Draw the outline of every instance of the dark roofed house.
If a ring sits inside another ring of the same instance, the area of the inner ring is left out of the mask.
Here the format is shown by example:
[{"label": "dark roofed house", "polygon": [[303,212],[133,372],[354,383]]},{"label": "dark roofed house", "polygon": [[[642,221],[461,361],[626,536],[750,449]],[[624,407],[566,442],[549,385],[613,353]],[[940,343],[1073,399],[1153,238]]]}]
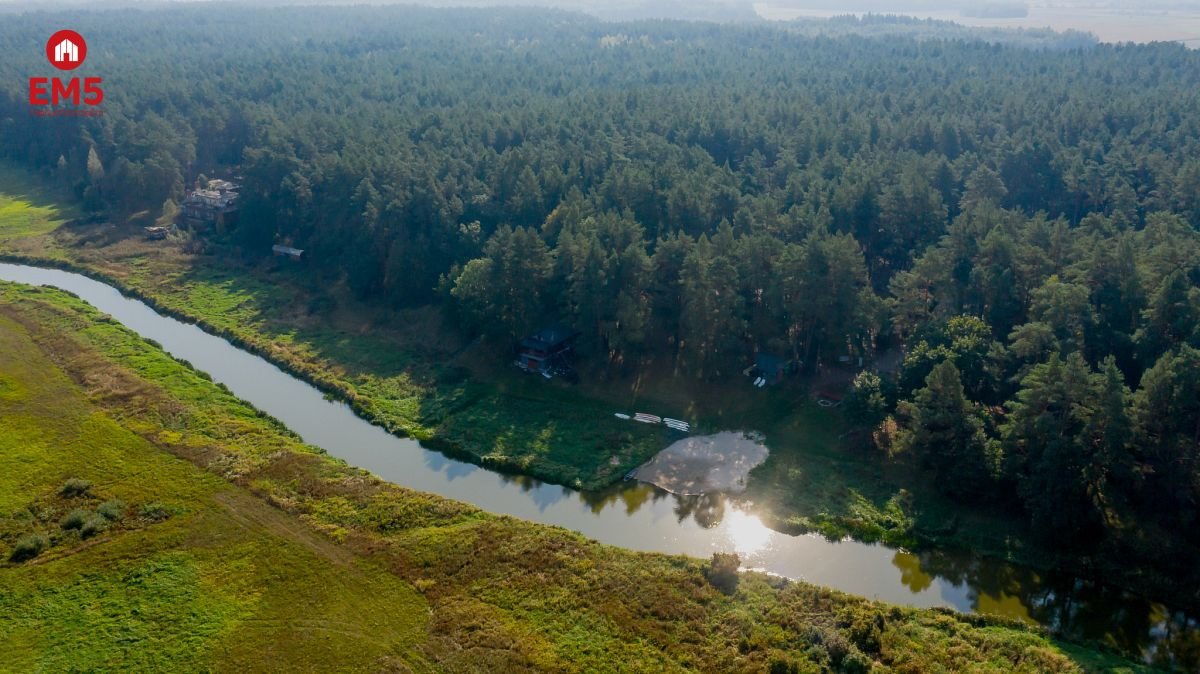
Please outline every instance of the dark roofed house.
[{"label": "dark roofed house", "polygon": [[550,326],[520,341],[516,365],[527,372],[549,375],[556,369],[566,367],[565,358],[571,351],[579,333],[565,326]]},{"label": "dark roofed house", "polygon": [[755,355],[755,362],[753,367],[749,369],[749,375],[755,380],[755,385],[760,387],[782,381],[786,376],[796,370],[793,360],[766,353],[760,352]]}]

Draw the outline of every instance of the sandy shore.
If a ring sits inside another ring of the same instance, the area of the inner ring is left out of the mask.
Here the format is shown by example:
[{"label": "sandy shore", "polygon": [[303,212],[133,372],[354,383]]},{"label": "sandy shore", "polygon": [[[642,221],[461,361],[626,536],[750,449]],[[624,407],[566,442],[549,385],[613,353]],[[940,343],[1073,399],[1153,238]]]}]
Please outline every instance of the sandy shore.
[{"label": "sandy shore", "polygon": [[675,442],[632,473],[640,481],[649,482],[674,493],[688,495],[716,492],[739,493],[745,489],[748,472],[767,458],[769,451],[758,437],[743,432],[722,432],[714,435],[691,437]]}]

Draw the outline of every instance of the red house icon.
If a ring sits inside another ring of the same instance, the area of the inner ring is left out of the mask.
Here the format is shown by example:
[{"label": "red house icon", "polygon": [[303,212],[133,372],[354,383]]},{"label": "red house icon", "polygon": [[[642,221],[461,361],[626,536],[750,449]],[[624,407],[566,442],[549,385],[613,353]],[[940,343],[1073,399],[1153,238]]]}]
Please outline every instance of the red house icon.
[{"label": "red house icon", "polygon": [[68,39],[63,39],[55,46],[54,53],[54,59],[55,63],[79,63],[79,48],[75,43]]}]

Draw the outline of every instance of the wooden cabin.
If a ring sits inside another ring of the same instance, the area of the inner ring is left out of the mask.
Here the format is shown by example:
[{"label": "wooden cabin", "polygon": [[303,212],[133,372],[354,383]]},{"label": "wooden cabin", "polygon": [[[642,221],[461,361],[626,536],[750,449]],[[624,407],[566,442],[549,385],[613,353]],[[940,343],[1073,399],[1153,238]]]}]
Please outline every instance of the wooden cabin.
[{"label": "wooden cabin", "polygon": [[573,350],[573,346],[580,333],[564,326],[550,326],[522,340],[519,345],[515,364],[525,372],[549,374],[557,368],[566,366],[565,358]]},{"label": "wooden cabin", "polygon": [[234,224],[238,210],[237,203],[238,194],[236,185],[228,181],[220,180],[209,181],[207,188],[197,188],[188,193],[181,205],[181,223],[195,230],[201,230],[215,227],[219,230],[227,226]]}]

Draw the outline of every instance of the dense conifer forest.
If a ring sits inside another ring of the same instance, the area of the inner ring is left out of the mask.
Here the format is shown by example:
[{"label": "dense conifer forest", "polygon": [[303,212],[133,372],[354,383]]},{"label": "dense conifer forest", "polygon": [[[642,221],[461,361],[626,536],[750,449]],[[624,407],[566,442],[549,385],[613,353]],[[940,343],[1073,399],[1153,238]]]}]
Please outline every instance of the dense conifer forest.
[{"label": "dense conifer forest", "polygon": [[1182,582],[1196,603],[1200,477],[1200,53],[1177,45],[1082,45],[1078,37],[1026,37],[1014,44],[929,37],[810,36],[799,26],[600,22],[574,14],[529,10],[259,9],[229,7],[82,14],[75,23],[93,49],[81,73],[105,78],[104,116],[48,119],[29,114],[26,78],[48,73],[41,46],[59,18],[40,14],[6,17],[0,33],[0,155],[52,176],[105,217],[171,214],[198,178],[232,175],[244,185],[238,227],[198,236],[196,245],[236,246],[245,256],[265,256],[274,242],[305,248],[317,272],[384,306],[440,305],[464,333],[505,345],[550,321],[566,322],[581,332],[580,358],[622,370],[649,354],[669,356],[699,381],[734,377],[755,352],[787,354],[811,373],[824,364],[904,349],[897,373],[859,375],[847,406],[882,451],[913,453],[944,477],[938,483],[962,502],[1022,510],[1049,545],[1137,559],[1145,574]]}]

